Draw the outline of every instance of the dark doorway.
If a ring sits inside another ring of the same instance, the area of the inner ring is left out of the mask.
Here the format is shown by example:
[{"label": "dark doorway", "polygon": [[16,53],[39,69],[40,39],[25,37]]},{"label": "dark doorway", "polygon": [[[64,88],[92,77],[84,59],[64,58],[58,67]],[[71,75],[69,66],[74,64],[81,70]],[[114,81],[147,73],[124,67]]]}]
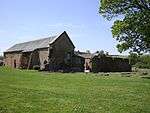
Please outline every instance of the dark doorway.
[{"label": "dark doorway", "polygon": [[14,68],[16,68],[16,60],[14,60]]}]

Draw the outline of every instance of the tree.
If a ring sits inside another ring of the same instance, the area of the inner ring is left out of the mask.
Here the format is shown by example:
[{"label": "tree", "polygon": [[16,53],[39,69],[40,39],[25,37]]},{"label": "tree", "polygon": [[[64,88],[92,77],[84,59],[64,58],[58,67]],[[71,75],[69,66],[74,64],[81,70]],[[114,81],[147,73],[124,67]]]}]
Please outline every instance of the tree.
[{"label": "tree", "polygon": [[150,52],[150,0],[100,0],[100,14],[104,16],[107,20],[111,20],[112,18],[121,16],[122,19],[118,20],[115,21],[113,26],[112,27],[112,33],[113,37],[120,43],[117,46],[119,52],[121,52],[125,51],[129,49],[133,52],[141,53],[146,52]]},{"label": "tree", "polygon": [[138,54],[134,53],[130,53],[130,55],[128,57],[131,65],[135,65],[139,60],[139,58]]},{"label": "tree", "polygon": [[[135,67],[140,68],[146,68],[150,69],[150,55],[140,55],[139,57],[138,55],[138,60],[137,61],[134,65]],[[132,61],[135,61],[135,59],[132,59]]]},{"label": "tree", "polygon": [[99,53],[99,55],[105,55],[105,52],[102,50],[100,50]]},{"label": "tree", "polygon": [[86,53],[91,53],[90,50],[86,50]]}]

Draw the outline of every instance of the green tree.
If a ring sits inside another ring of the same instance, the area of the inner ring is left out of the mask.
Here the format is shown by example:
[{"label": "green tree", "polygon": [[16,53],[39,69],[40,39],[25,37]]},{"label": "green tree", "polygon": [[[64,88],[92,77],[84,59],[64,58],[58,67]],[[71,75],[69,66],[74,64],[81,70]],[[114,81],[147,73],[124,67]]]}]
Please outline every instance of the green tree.
[{"label": "green tree", "polygon": [[[118,17],[122,19],[118,20],[115,21],[113,26],[112,27],[112,33],[113,37],[120,43],[117,46],[119,52],[122,52],[128,50],[129,48],[131,52],[143,53],[144,52],[150,52],[150,0],[100,0],[100,14],[104,16],[106,19],[110,20],[115,17]],[[119,17],[120,16],[122,17]]]},{"label": "green tree", "polygon": [[150,69],[150,55],[141,55],[140,57],[139,55],[138,61],[134,66],[138,68],[146,68]]},{"label": "green tree", "polygon": [[131,65],[135,65],[139,60],[139,58],[138,54],[134,53],[130,53],[130,55],[128,57]]}]

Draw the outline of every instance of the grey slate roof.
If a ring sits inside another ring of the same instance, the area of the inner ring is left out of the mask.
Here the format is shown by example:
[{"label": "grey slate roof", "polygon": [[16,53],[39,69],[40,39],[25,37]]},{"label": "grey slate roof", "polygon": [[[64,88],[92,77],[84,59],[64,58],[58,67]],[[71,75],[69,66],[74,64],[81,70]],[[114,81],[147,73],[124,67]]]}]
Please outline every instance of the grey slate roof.
[{"label": "grey slate roof", "polygon": [[128,55],[109,55],[113,58],[119,58],[128,59]]},{"label": "grey slate roof", "polygon": [[[78,56],[82,57],[86,59],[92,59],[94,57],[99,55],[99,53],[89,53],[85,52],[75,51],[74,54]],[[128,59],[128,56],[124,55],[125,56],[121,55],[107,55],[106,57],[118,58],[127,59]]]},{"label": "grey slate roof", "polygon": [[75,51],[74,54],[78,56],[82,57],[86,59],[91,59],[94,55],[95,54],[83,52]]},{"label": "grey slate roof", "polygon": [[11,52],[18,51],[27,52],[34,51],[36,49],[45,48],[49,46],[49,44],[53,43],[59,36],[54,36],[50,37],[37,40],[27,42],[23,43],[17,44],[8,49],[6,52]]}]

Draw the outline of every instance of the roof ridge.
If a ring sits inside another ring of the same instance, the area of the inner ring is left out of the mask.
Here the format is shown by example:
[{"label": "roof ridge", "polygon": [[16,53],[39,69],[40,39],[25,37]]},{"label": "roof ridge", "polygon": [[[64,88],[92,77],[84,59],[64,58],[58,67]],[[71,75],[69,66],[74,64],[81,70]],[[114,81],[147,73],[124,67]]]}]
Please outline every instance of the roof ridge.
[{"label": "roof ridge", "polygon": [[48,47],[50,43],[51,44],[54,43],[61,35],[61,34],[65,33],[64,32],[58,35],[55,35],[44,38],[36,39],[38,40],[33,40],[29,41],[16,44],[10,48],[6,50],[6,52],[21,51],[34,51],[35,49]]},{"label": "roof ridge", "polygon": [[23,42],[15,44],[15,45],[24,44],[26,43],[39,41],[50,38],[55,37],[57,37],[57,35],[53,36],[47,37],[46,38],[42,38],[34,40]]}]

